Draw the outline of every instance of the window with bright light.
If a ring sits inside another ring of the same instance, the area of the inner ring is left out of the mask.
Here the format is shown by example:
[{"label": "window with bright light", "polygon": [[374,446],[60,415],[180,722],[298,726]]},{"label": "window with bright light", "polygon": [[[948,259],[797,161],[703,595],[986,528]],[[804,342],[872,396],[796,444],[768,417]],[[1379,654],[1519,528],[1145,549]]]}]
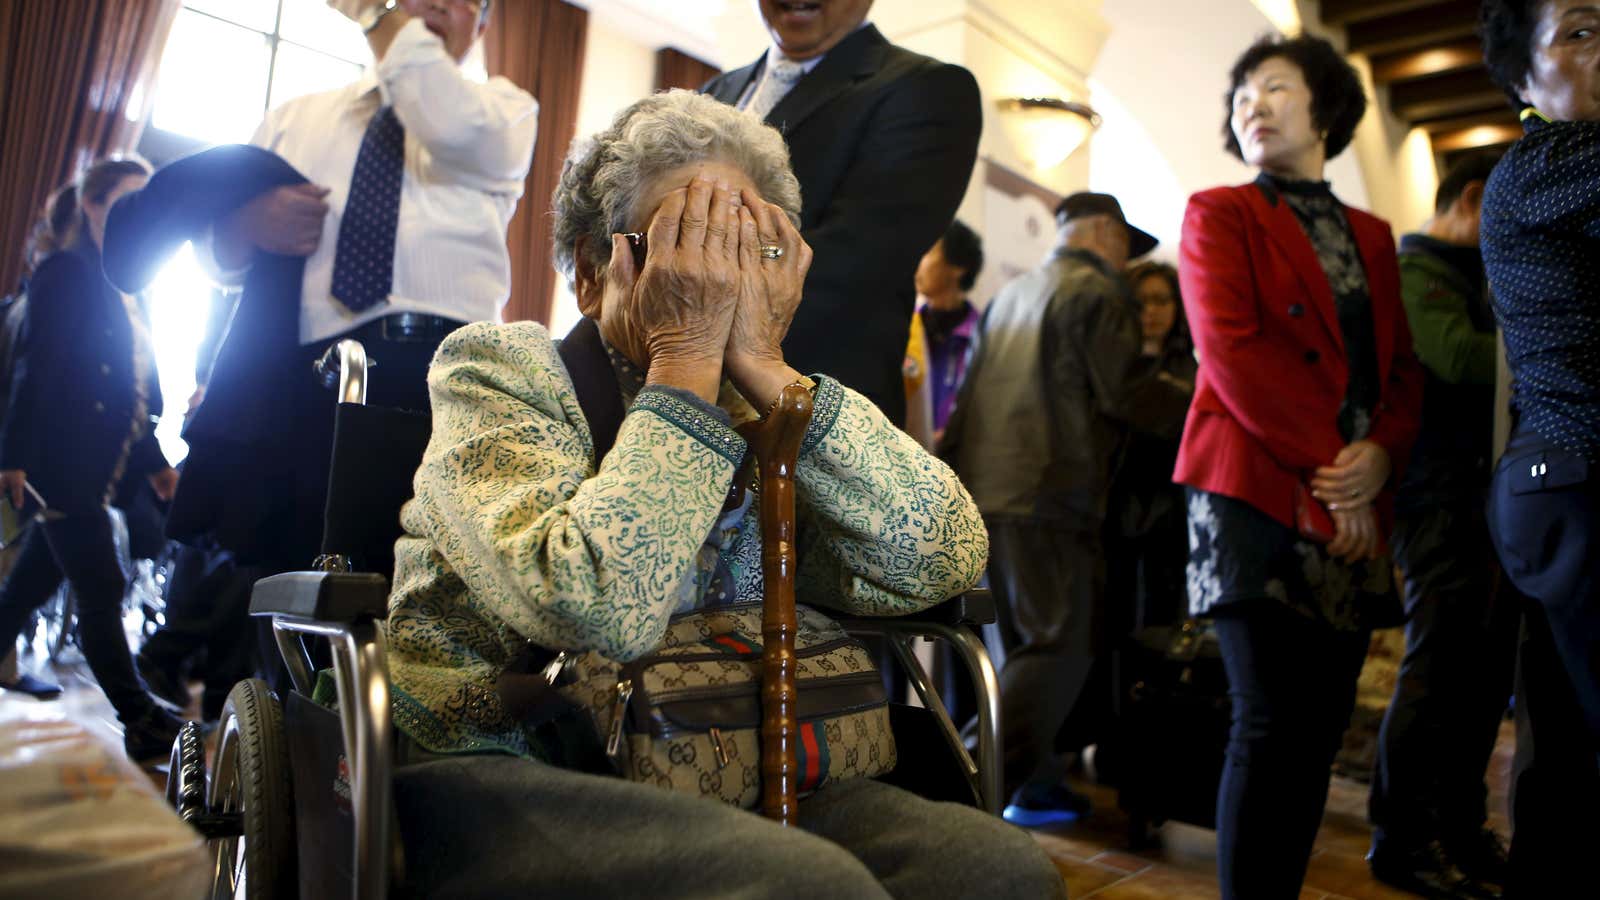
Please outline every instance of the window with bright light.
[{"label": "window with bright light", "polygon": [[372,56],[358,25],[327,6],[325,0],[186,0],[173,26],[160,62],[153,101],[151,126],[209,144],[247,141],[267,110],[295,97],[336,88],[357,79]]}]

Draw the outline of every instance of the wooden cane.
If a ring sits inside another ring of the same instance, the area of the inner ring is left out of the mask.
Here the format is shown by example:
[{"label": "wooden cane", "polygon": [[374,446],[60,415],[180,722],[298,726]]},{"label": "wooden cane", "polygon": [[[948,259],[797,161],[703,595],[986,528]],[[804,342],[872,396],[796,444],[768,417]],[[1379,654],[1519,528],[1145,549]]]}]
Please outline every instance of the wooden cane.
[{"label": "wooden cane", "polygon": [[761,755],[762,813],[786,826],[795,824],[797,816],[797,746],[798,736],[795,640],[797,621],[795,591],[795,470],[799,450],[812,416],[812,393],[799,383],[785,386],[772,412],[763,419],[740,427],[758,464],[761,482],[760,509],[764,585]]}]

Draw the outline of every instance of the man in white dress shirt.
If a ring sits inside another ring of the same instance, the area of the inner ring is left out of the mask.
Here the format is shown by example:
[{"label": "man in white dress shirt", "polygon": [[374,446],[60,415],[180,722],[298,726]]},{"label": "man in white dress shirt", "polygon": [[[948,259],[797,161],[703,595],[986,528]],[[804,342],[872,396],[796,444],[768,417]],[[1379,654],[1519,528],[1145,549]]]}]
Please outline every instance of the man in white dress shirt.
[{"label": "man in white dress shirt", "polygon": [[[509,293],[510,269],[505,232],[523,189],[535,142],[538,106],[534,98],[502,77],[475,84],[459,66],[487,27],[489,0],[347,0],[333,4],[364,28],[376,63],[353,85],[289,101],[269,113],[251,141],[288,162],[310,182],[267,189],[213,224],[208,252],[200,253],[223,284],[244,284],[253,264],[275,257],[304,257],[298,312],[298,350],[281,370],[259,370],[262,390],[278,391],[294,405],[292,435],[271,437],[275,447],[243,457],[261,461],[260,482],[276,486],[262,496],[236,485],[206,498],[206,509],[250,509],[251,533],[224,545],[264,571],[306,567],[319,548],[335,396],[313,377],[311,363],[341,338],[360,340],[374,365],[367,396],[372,405],[426,411],[426,369],[440,340],[464,323],[496,319]],[[196,444],[191,463],[207,467],[209,451]],[[222,538],[240,530],[221,526]]]},{"label": "man in white dress shirt", "polygon": [[[535,141],[537,102],[503,77],[479,85],[465,78],[459,65],[487,27],[487,0],[364,0],[349,10],[365,28],[377,63],[352,85],[292,100],[269,113],[250,142],[283,157],[313,183],[269,190],[216,227],[213,250],[225,280],[237,283],[257,251],[307,256],[300,310],[300,342],[311,347],[356,332],[357,339],[436,345],[448,331],[466,322],[495,319],[509,294],[510,266],[504,235],[523,188]],[[386,284],[380,264],[375,286],[354,302],[335,287],[341,256],[361,251],[363,237],[349,234],[353,226],[381,234],[370,242],[392,260]],[[378,197],[376,212],[357,224],[348,220],[352,202],[362,203],[363,168],[375,173],[380,193],[394,173],[398,169],[398,196]],[[426,357],[417,369],[403,373],[384,360],[382,380],[425,375]],[[413,388],[424,405],[426,393],[419,379]],[[380,129],[378,118],[392,116],[389,129]],[[384,153],[384,137],[394,152]]]}]

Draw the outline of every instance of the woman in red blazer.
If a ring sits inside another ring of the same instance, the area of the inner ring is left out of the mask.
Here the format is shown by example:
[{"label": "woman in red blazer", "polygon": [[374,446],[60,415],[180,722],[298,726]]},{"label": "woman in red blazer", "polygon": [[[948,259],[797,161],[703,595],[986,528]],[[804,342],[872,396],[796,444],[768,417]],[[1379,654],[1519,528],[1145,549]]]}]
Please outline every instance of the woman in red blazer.
[{"label": "woman in red blazer", "polygon": [[1386,546],[1393,484],[1418,427],[1421,379],[1402,305],[1393,239],[1387,223],[1337,201],[1323,179],[1325,161],[1346,148],[1367,104],[1357,75],[1328,43],[1313,37],[1273,38],[1252,45],[1232,68],[1226,131],[1228,149],[1261,173],[1254,183],[1199,192],[1190,199],[1181,237],[1181,288],[1200,359],[1196,393],[1186,424],[1175,475],[1188,494],[1190,546],[1188,577],[1191,612],[1214,618],[1233,697],[1233,725],[1218,806],[1219,876],[1224,898],[1296,898],[1325,805],[1331,763],[1349,719],[1371,629],[1400,622]]}]

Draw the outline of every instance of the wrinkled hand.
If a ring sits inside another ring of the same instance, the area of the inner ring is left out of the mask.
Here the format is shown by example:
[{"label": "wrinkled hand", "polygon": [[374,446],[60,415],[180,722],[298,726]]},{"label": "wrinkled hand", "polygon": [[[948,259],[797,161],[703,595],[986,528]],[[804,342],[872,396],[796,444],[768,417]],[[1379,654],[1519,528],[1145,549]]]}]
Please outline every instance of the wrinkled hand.
[{"label": "wrinkled hand", "polygon": [[1378,557],[1381,550],[1376,515],[1373,507],[1369,504],[1358,508],[1331,510],[1335,528],[1335,537],[1327,546],[1327,551],[1330,556],[1352,563]]},{"label": "wrinkled hand", "polygon": [[[800,374],[786,364],[781,345],[801,300],[804,281],[814,254],[780,207],[766,202],[752,191],[745,191],[740,212],[739,262],[740,266],[739,299],[724,358],[726,372],[742,395],[758,409],[766,409],[776,400],[783,387],[800,379]],[[761,256],[762,246],[778,246],[783,253],[773,260]]]},{"label": "wrinkled hand", "polygon": [[[727,358],[731,367],[736,361],[783,362],[781,344],[801,300],[804,281],[814,254],[780,207],[764,201],[752,191],[744,191],[740,216],[739,264],[740,268],[739,302],[727,348]],[[765,259],[760,253],[762,246],[779,246],[783,254],[777,259]]]},{"label": "wrinkled hand", "polygon": [[22,470],[13,469],[0,471],[0,494],[9,498],[14,508],[19,510],[23,507],[25,493],[26,473]]},{"label": "wrinkled hand", "polygon": [[326,198],[330,189],[312,184],[282,186],[261,193],[221,221],[216,228],[216,253],[220,264],[227,268],[236,268],[248,264],[257,250],[278,255],[299,257],[310,256],[318,248],[329,207]]},{"label": "wrinkled hand", "polygon": [[1331,465],[1317,468],[1310,483],[1314,496],[1325,503],[1331,511],[1357,508],[1369,505],[1375,500],[1390,476],[1392,469],[1389,454],[1382,446],[1368,439],[1351,443],[1340,451]]},{"label": "wrinkled hand", "polygon": [[179,481],[179,472],[170,466],[151,473],[147,477],[149,482],[157,497],[164,502],[171,500],[175,494]]},{"label": "wrinkled hand", "polygon": [[708,177],[696,176],[687,188],[668,192],[652,219],[648,231],[648,250],[642,271],[636,271],[631,248],[624,236],[614,235],[608,279],[614,279],[624,300],[623,314],[630,321],[631,331],[643,340],[650,383],[679,383],[662,377],[669,372],[692,376],[698,385],[709,381],[712,398],[721,376],[721,361],[734,317],[739,281],[737,196],[728,185],[715,185]]}]

